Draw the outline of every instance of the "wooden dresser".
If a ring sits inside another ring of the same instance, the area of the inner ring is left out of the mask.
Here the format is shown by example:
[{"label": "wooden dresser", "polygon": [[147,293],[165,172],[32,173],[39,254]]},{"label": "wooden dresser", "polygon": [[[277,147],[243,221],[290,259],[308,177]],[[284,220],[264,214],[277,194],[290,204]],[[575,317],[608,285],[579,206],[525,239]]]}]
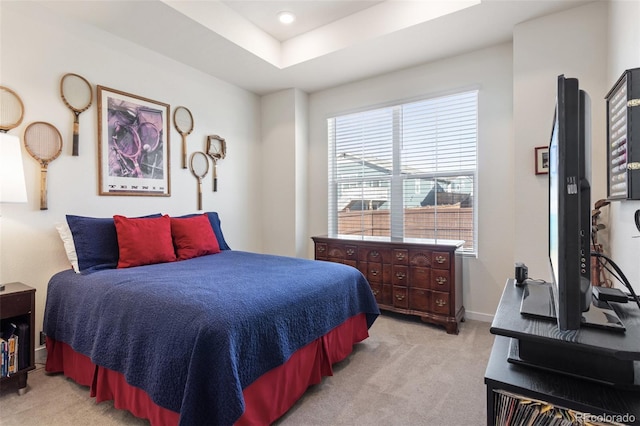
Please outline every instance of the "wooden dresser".
[{"label": "wooden dresser", "polygon": [[449,334],[457,334],[459,322],[464,320],[464,308],[462,304],[462,269],[460,248],[463,241],[447,241],[447,245],[440,241],[436,244],[430,244],[429,240],[405,239],[397,241],[382,237],[366,237],[344,236],[335,237],[317,236],[312,238],[315,244],[315,259],[346,264],[358,268],[369,282],[380,309],[418,316],[426,322],[442,325]]}]

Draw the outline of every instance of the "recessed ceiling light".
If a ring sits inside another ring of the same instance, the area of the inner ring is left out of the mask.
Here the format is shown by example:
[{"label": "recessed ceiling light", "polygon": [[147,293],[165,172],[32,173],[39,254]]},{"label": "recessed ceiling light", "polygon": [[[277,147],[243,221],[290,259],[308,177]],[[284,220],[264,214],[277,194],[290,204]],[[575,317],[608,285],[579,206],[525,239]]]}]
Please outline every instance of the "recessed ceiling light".
[{"label": "recessed ceiling light", "polygon": [[296,17],[292,12],[286,11],[282,11],[278,13],[278,20],[283,24],[288,25],[294,22],[296,18]]}]

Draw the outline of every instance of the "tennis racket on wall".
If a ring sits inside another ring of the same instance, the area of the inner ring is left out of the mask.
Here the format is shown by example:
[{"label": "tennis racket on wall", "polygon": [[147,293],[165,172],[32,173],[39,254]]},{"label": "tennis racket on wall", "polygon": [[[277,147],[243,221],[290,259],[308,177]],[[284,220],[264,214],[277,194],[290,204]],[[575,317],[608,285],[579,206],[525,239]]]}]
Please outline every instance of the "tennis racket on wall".
[{"label": "tennis racket on wall", "polygon": [[24,111],[24,107],[21,99],[14,91],[4,86],[0,86],[0,132],[4,133],[18,126],[22,122]]},{"label": "tennis racket on wall", "polygon": [[210,135],[207,139],[207,154],[212,158],[214,167],[213,168],[213,191],[216,192],[217,190],[217,161],[225,158],[226,154],[226,143],[225,139],[217,135]]},{"label": "tennis racket on wall", "polygon": [[60,91],[61,97],[66,106],[71,110],[74,115],[73,130],[72,156],[79,156],[79,118],[80,114],[88,109],[91,105],[93,101],[93,92],[91,84],[83,77],[79,75],[71,73],[67,73],[61,78],[60,85]]},{"label": "tennis racket on wall", "polygon": [[187,168],[186,162],[187,150],[186,142],[186,138],[193,130],[194,126],[194,122],[193,117],[189,109],[182,106],[178,106],[174,111],[174,125],[176,129],[180,134],[182,138],[182,168],[185,169]]},{"label": "tennis racket on wall", "polygon": [[32,157],[40,163],[41,167],[41,185],[40,210],[47,210],[47,168],[50,162],[54,160],[60,155],[62,148],[62,137],[57,128],[50,124],[45,122],[35,122],[28,125],[24,133],[24,144],[27,151]]},{"label": "tennis racket on wall", "polygon": [[191,154],[190,161],[190,169],[193,175],[197,178],[198,182],[198,210],[202,210],[202,180],[208,172],[209,168],[209,163],[206,153],[199,151],[197,151]]}]

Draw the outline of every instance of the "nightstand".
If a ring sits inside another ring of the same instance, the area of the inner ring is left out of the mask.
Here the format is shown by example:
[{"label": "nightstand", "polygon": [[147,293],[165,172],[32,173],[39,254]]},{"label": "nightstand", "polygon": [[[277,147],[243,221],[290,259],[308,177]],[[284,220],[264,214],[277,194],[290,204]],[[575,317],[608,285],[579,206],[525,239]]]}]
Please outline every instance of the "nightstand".
[{"label": "nightstand", "polygon": [[0,291],[0,329],[4,331],[9,323],[13,323],[18,327],[16,331],[18,338],[18,371],[10,376],[1,378],[0,381],[0,387],[4,388],[11,383],[18,382],[18,393],[21,395],[25,393],[27,388],[27,373],[35,368],[35,289],[19,282],[12,282],[4,285],[4,290]]}]

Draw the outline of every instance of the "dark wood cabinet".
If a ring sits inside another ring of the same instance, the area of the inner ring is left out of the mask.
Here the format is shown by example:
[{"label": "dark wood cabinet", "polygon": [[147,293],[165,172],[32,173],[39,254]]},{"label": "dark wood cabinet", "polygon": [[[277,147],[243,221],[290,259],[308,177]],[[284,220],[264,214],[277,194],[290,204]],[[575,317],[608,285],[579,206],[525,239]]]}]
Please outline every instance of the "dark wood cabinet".
[{"label": "dark wood cabinet", "polygon": [[458,333],[459,322],[463,321],[465,312],[462,302],[462,281],[461,254],[459,250],[463,242],[454,241],[449,244],[430,244],[426,241],[416,239],[396,241],[379,237],[335,237],[317,236],[312,238],[315,245],[315,259],[345,264],[358,268],[367,279],[377,300],[380,309],[418,316],[424,321],[444,326],[448,334]]},{"label": "dark wood cabinet", "polygon": [[[15,282],[5,284],[4,290],[0,291],[0,330],[5,330],[7,323],[14,323],[18,328],[19,335],[18,340],[18,371],[10,376],[1,378],[0,381],[0,386],[4,388],[12,382],[18,382],[18,392],[22,394],[26,392],[27,384],[27,373],[35,368],[35,289],[21,283]],[[21,333],[22,330],[26,330],[26,333]],[[25,350],[28,356],[23,355]]]}]

